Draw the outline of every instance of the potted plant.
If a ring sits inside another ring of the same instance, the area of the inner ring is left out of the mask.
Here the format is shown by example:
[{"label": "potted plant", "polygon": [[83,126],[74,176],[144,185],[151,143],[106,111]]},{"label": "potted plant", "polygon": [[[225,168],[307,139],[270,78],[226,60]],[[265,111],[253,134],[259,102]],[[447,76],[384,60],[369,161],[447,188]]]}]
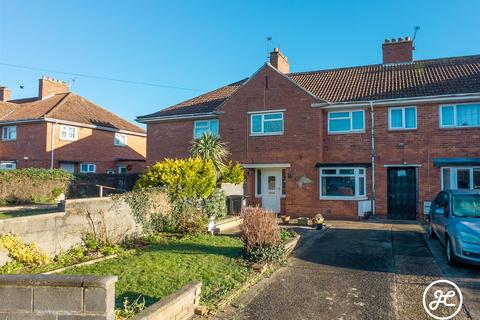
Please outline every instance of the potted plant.
[{"label": "potted plant", "polygon": [[316,226],[317,231],[318,230],[322,230],[323,229],[324,221],[324,217],[319,213],[318,215],[317,213],[313,219],[313,225]]},{"label": "potted plant", "polygon": [[290,216],[288,215],[281,215],[281,219],[283,224],[288,224],[290,220]]}]

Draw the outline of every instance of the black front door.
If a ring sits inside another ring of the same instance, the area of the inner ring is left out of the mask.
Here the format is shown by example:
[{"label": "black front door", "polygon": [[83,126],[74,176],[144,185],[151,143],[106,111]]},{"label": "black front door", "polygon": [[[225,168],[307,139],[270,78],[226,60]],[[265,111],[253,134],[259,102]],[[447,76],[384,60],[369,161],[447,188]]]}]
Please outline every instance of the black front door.
[{"label": "black front door", "polygon": [[417,206],[417,193],[416,168],[408,168],[402,167],[400,168],[388,168],[387,175],[388,175],[387,182],[387,195],[388,217],[389,219],[412,220],[416,220]]}]

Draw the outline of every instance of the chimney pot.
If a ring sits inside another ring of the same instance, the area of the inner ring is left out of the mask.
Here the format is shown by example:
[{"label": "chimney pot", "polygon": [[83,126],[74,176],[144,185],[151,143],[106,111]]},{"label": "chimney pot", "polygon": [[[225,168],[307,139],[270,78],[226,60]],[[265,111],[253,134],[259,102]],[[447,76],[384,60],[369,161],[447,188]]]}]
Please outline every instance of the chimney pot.
[{"label": "chimney pot", "polygon": [[287,57],[282,54],[278,48],[274,48],[274,49],[270,54],[270,64],[274,67],[279,71],[283,73],[289,73],[289,65]]},{"label": "chimney pot", "polygon": [[387,37],[387,39],[385,39],[385,43],[390,43],[390,41]]},{"label": "chimney pot", "polygon": [[7,88],[9,87],[4,86],[0,86],[0,101],[5,102],[10,100],[11,98],[11,91]]},{"label": "chimney pot", "polygon": [[412,39],[408,36],[406,36],[405,41],[409,41]]},{"label": "chimney pot", "polygon": [[394,38],[392,38],[391,41],[392,43],[396,43],[398,41]]},{"label": "chimney pot", "polygon": [[398,40],[398,42],[403,42],[403,38],[401,37],[399,37]]}]

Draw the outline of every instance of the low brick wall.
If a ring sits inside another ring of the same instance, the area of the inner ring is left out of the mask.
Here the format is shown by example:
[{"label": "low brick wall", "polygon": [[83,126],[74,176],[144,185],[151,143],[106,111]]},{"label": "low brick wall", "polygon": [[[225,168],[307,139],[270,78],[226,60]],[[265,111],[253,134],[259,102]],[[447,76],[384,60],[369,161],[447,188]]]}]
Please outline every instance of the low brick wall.
[{"label": "low brick wall", "polygon": [[28,319],[57,320],[114,320],[115,283],[118,277],[110,276],[82,276],[60,275],[0,275],[0,320]]},{"label": "low brick wall", "polygon": [[30,216],[6,219],[0,220],[0,233],[5,233],[12,232],[20,237],[23,241],[36,243],[40,247],[50,254],[58,254],[61,250],[65,250],[76,244],[81,242],[82,234],[88,231],[92,232],[94,227],[97,232],[103,232],[111,239],[115,240],[120,239],[129,234],[140,231],[140,227],[136,225],[134,218],[128,205],[122,201],[115,201],[110,198],[89,198],[85,199],[66,200],[59,208],[59,212],[55,213],[34,215]]},{"label": "low brick wall", "polygon": [[198,305],[200,297],[202,282],[191,282],[176,292],[162,299],[141,312],[134,317],[133,320],[185,320],[193,317],[195,309]]}]

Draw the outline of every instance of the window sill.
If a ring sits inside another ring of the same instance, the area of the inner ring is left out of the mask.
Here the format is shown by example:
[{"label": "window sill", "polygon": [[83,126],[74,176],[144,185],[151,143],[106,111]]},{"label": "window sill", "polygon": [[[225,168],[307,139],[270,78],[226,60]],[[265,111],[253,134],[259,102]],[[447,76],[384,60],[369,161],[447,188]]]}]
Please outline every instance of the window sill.
[{"label": "window sill", "polygon": [[471,129],[480,129],[480,126],[460,126],[452,127],[454,126],[444,127],[440,126],[439,129],[442,130],[454,130]]},{"label": "window sill", "polygon": [[250,133],[250,135],[251,137],[272,136],[284,135],[283,131],[278,133]]},{"label": "window sill", "polygon": [[58,140],[63,141],[76,141],[79,139],[73,139],[61,138]]},{"label": "window sill", "polygon": [[114,146],[119,147],[127,147],[127,144],[120,144],[122,145],[118,144],[114,144]]},{"label": "window sill", "polygon": [[389,127],[388,132],[402,132],[415,131],[418,129],[416,128],[390,128]]},{"label": "window sill", "polygon": [[354,134],[364,134],[365,132],[365,130],[361,130],[363,131],[346,131],[332,132],[328,131],[327,134],[330,135],[337,135]]},{"label": "window sill", "polygon": [[322,196],[318,199],[323,200],[328,200],[347,201],[355,201],[368,200],[368,197],[364,196],[358,197],[347,196],[343,197],[337,196]]},{"label": "window sill", "polygon": [[12,142],[16,141],[16,139],[2,139],[3,142]]}]

